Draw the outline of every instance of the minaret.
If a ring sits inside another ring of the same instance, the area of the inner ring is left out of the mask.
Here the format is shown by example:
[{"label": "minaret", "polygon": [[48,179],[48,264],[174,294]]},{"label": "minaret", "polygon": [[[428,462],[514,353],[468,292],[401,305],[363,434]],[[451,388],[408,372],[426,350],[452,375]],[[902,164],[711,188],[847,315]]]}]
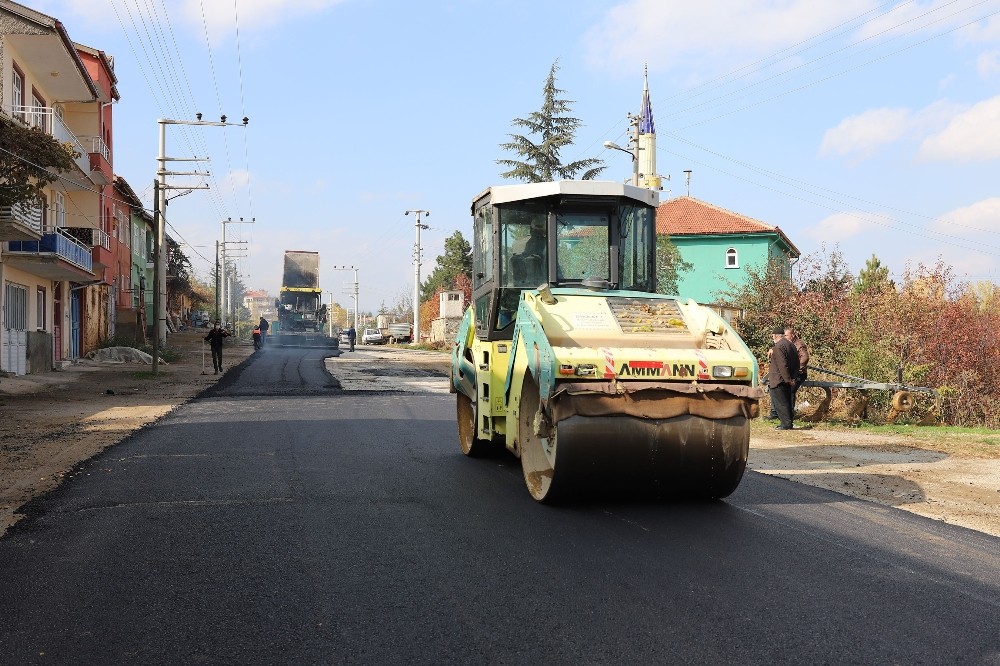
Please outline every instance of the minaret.
[{"label": "minaret", "polygon": [[644,66],[644,85],[641,109],[638,118],[636,146],[637,144],[638,182],[639,187],[660,190],[662,181],[656,170],[656,136],[648,85],[648,66]]}]

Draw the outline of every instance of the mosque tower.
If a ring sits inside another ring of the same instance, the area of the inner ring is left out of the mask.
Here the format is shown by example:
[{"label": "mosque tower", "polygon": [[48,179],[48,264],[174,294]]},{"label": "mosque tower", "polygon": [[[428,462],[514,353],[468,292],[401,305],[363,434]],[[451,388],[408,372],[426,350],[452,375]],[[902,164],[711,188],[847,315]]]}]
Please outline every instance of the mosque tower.
[{"label": "mosque tower", "polygon": [[644,69],[644,85],[641,108],[639,115],[636,119],[636,139],[638,183],[639,187],[656,190],[662,189],[662,179],[656,172],[656,136],[648,85],[648,65]]}]

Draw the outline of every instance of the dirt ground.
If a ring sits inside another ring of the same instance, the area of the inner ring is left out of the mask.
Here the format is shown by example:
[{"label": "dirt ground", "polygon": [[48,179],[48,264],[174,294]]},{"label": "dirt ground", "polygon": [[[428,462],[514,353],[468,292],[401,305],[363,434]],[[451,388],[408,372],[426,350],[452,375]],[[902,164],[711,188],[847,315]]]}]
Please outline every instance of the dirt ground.
[{"label": "dirt ground", "polygon": [[[181,360],[162,367],[154,377],[149,365],[82,362],[62,371],[24,378],[0,378],[0,536],[22,516],[17,512],[27,501],[54,488],[73,474],[77,465],[196,396],[224,376],[212,374],[210,356],[202,357],[204,331],[187,331],[170,335],[167,346],[183,351]],[[946,434],[934,428],[922,428],[912,435],[886,435],[807,424],[800,430],[775,432],[769,422],[755,421],[752,430],[749,469],[884,504],[1000,537],[1000,435]],[[224,353],[224,366],[231,369],[253,352],[249,343],[228,345]],[[447,355],[441,354],[441,367],[447,370]]]}]

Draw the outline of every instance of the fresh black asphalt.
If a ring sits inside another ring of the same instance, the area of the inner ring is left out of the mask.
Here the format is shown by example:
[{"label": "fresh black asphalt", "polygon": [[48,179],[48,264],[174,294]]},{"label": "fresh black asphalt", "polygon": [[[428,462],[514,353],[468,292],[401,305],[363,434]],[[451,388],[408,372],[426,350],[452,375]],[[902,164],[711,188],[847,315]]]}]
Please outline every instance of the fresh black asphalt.
[{"label": "fresh black asphalt", "polygon": [[322,368],[322,350],[267,350],[253,356],[210,391],[83,465],[60,489],[28,506],[29,515],[0,540],[0,664],[166,664],[1000,664],[1000,539],[749,471],[737,492],[722,502],[618,500],[542,507],[528,497],[517,460],[504,452],[482,459],[465,459],[456,441],[454,396],[446,394],[368,394],[343,391]]}]

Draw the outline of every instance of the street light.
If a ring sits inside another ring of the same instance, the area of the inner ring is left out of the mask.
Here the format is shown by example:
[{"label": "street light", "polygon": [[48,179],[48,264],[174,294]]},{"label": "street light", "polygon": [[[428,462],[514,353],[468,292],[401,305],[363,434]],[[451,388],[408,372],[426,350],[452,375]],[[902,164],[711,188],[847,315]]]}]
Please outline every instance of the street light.
[{"label": "street light", "polygon": [[420,276],[420,256],[421,252],[420,241],[420,233],[421,229],[425,229],[429,226],[421,224],[421,215],[430,216],[430,211],[418,209],[406,210],[404,214],[408,216],[411,212],[415,214],[415,225],[416,237],[414,253],[414,271],[415,275],[414,282],[413,315],[413,344],[419,343],[420,330],[419,325],[419,298]]},{"label": "street light", "polygon": [[633,175],[632,184],[638,187],[639,175],[637,154],[631,150],[622,147],[611,141],[606,141],[602,144],[605,148],[618,150],[629,154],[632,159],[633,165]]}]

